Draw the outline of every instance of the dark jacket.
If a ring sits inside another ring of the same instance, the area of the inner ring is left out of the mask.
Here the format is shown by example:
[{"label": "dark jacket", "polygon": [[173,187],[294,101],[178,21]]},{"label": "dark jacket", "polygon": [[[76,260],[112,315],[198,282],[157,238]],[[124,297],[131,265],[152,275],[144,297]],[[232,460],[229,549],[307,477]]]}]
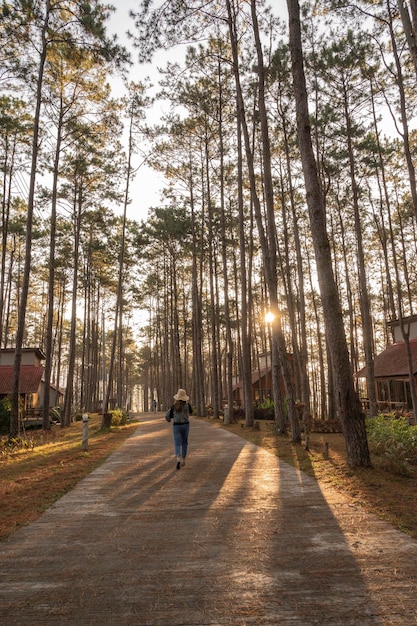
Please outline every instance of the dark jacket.
[{"label": "dark jacket", "polygon": [[174,408],[174,404],[167,412],[165,418],[170,423],[172,419],[174,425],[179,424],[189,423],[189,416],[194,412],[191,406],[188,402],[183,404],[181,410],[177,412]]}]

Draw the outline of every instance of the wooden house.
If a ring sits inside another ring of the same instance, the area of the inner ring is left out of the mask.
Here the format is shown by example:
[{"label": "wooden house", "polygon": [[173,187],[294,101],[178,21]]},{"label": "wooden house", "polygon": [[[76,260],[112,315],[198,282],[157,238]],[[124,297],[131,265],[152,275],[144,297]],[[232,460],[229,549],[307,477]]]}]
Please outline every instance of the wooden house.
[{"label": "wooden house", "polygon": [[[263,404],[266,401],[272,399],[272,376],[271,357],[270,353],[260,354],[259,357],[257,367],[253,369],[251,374],[252,382],[252,398],[255,406]],[[243,399],[242,382],[240,379],[236,378],[233,385],[233,398],[235,406],[239,407],[243,407]],[[280,382],[283,395],[285,395],[285,390],[283,378],[280,375]],[[292,355],[288,355],[288,358],[292,361]]]},{"label": "wooden house", "polygon": [[[45,369],[41,362],[45,360],[45,354],[38,348],[24,348],[22,351],[22,358],[20,370],[19,387],[19,391],[22,402],[24,419],[34,421],[42,420],[42,411],[45,385],[44,378],[44,373]],[[4,349],[0,351],[0,399],[11,396],[13,383],[14,359],[15,353],[15,349]],[[50,407],[61,405],[63,394],[54,385],[50,385]]]},{"label": "wooden house", "polygon": [[[408,363],[406,351],[406,345],[402,338],[399,321],[393,321],[388,324],[392,331],[394,343],[388,345],[385,350],[376,356],[374,360],[375,387],[378,410],[383,413],[394,412],[404,414],[412,414],[412,405],[410,389],[410,381]],[[413,384],[417,384],[417,316],[410,318],[406,318],[403,322],[410,337],[410,346],[412,358]],[[363,367],[356,375],[359,382],[359,390],[365,409],[369,409],[369,403],[367,397],[366,384],[367,368]]]}]

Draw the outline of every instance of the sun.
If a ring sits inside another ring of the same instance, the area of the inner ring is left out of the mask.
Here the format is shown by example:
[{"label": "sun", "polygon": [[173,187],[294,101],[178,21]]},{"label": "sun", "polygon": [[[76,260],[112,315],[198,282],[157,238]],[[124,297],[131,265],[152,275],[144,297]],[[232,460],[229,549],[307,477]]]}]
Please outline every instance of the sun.
[{"label": "sun", "polygon": [[275,317],[275,315],[270,311],[268,311],[265,316],[265,322],[269,324],[270,324],[274,321]]}]

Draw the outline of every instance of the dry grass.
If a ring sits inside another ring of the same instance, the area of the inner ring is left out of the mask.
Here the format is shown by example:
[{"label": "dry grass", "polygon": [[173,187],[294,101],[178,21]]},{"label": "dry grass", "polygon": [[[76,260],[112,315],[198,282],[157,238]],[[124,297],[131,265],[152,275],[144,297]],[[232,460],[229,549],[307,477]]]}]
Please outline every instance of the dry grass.
[{"label": "dry grass", "polygon": [[93,415],[89,423],[89,435],[88,450],[83,451],[81,447],[82,437],[82,422],[74,422],[69,429],[61,429],[59,425],[52,428],[49,432],[39,431],[27,431],[28,448],[20,448],[8,454],[2,454],[0,458],[0,539],[4,538],[20,527],[35,519],[47,508],[108,457],[131,434],[137,423],[133,423],[106,431],[100,431],[101,417]]},{"label": "dry grass", "polygon": [[[87,452],[81,449],[82,422],[76,422],[66,429],[55,426],[49,433],[33,432],[28,436],[33,437],[35,445],[33,449],[22,449],[10,455],[0,457],[0,539],[5,538],[21,526],[35,519],[49,506],[101,463],[128,437],[137,426],[136,422],[115,428],[108,432],[100,432],[101,417],[93,415],[89,425],[89,446]],[[403,477],[391,473],[381,467],[378,458],[373,458],[373,469],[349,468],[346,464],[344,441],[341,434],[312,434],[309,452],[301,445],[293,445],[288,437],[276,436],[272,423],[260,421],[258,430],[244,428],[241,424],[226,426],[221,422],[205,418],[211,422],[268,449],[283,460],[296,466],[317,479],[338,489],[417,540],[417,476]],[[329,445],[329,459],[323,459],[323,447],[326,441]]]}]

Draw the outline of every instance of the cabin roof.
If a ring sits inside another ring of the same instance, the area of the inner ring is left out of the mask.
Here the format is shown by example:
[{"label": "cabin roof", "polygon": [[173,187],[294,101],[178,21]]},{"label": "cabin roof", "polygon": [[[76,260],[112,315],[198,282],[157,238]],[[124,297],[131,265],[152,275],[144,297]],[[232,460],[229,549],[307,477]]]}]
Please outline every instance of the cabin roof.
[{"label": "cabin roof", "polygon": [[[267,366],[251,371],[251,376],[252,386],[269,373],[271,372],[271,366]],[[243,384],[241,380],[239,381],[233,385],[233,390],[244,387],[243,386]]]},{"label": "cabin roof", "polygon": [[[45,360],[46,358],[45,354],[41,348],[37,347],[32,347],[34,348],[23,348],[21,349],[21,353],[32,353],[36,355],[40,360]],[[15,348],[1,348],[0,353],[5,354],[14,354],[15,352]]]},{"label": "cabin roof", "polygon": [[[384,378],[407,377],[409,376],[407,360],[406,345],[403,341],[388,345],[385,350],[376,356],[374,360],[374,368],[375,378]],[[417,338],[410,340],[410,346],[412,357],[413,370],[414,376],[417,372]],[[356,374],[358,378],[366,377],[368,368],[364,367]]]},{"label": "cabin roof", "polygon": [[[44,371],[44,366],[22,365],[20,369],[19,388],[19,392],[23,394],[35,393],[38,391]],[[13,377],[13,366],[0,366],[0,395],[7,395],[12,393]]]}]

